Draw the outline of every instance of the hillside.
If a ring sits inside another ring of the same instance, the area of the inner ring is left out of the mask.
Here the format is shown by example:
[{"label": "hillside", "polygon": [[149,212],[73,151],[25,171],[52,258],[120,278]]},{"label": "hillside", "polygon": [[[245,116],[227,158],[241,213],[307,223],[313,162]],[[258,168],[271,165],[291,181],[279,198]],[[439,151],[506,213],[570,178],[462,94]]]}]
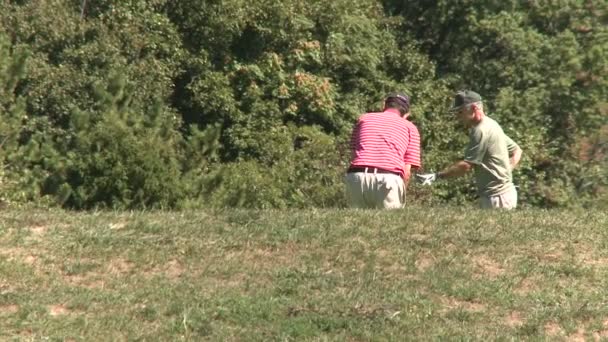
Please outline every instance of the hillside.
[{"label": "hillside", "polygon": [[80,212],[8,209],[0,213],[0,339],[87,341],[148,340],[282,341],[287,340],[408,340],[453,339],[480,340],[545,338],[598,339],[608,337],[608,290],[607,213],[599,211],[527,210],[488,213],[469,208],[411,207],[401,211],[296,210],[276,211],[233,210],[169,212]]}]

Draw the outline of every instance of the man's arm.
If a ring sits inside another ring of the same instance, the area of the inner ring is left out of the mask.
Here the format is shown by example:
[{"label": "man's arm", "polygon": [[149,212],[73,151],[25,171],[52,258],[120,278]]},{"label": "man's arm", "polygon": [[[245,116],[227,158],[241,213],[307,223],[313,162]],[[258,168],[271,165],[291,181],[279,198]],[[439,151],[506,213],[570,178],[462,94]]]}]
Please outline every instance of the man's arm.
[{"label": "man's arm", "polygon": [[518,145],[513,151],[511,156],[510,158],[510,162],[511,168],[512,170],[516,168],[516,167],[519,163],[521,159],[522,154],[522,150]]},{"label": "man's arm", "polygon": [[416,177],[422,185],[430,185],[438,179],[442,178],[459,177],[464,175],[473,169],[473,164],[464,160],[462,160],[455,163],[442,171],[436,173],[422,174],[417,174]]},{"label": "man's arm", "polygon": [[407,138],[408,144],[406,152],[404,156],[404,180],[407,187],[411,174],[412,168],[417,169],[421,168],[421,141],[419,132],[416,126],[410,123],[408,126],[409,130],[408,131],[409,134]]},{"label": "man's arm", "polygon": [[510,162],[511,168],[513,171],[520,161],[522,155],[522,151],[520,147],[508,136],[505,135],[507,144],[507,148],[510,156]]},{"label": "man's arm", "polygon": [[438,178],[446,178],[459,177],[464,175],[469,172],[473,169],[473,165],[466,161],[462,160],[455,163],[442,171],[438,172],[437,175]]},{"label": "man's arm", "polygon": [[409,182],[411,175],[411,164],[405,164],[404,167],[404,172],[403,179],[406,187],[409,183]]}]

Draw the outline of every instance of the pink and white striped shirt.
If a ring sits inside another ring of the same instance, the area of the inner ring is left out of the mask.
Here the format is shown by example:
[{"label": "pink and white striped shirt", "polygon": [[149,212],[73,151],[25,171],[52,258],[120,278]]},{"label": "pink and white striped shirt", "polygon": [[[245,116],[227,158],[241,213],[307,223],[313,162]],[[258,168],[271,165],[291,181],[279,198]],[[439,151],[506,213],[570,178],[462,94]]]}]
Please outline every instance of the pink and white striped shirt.
[{"label": "pink and white striped shirt", "polygon": [[421,158],[420,137],[418,129],[414,124],[402,117],[397,109],[388,108],[384,112],[368,113],[361,116],[352,132],[351,143],[352,158],[351,167],[358,167],[363,166],[380,168],[385,170],[399,173],[404,176],[404,164],[409,164],[414,168],[421,168]]}]

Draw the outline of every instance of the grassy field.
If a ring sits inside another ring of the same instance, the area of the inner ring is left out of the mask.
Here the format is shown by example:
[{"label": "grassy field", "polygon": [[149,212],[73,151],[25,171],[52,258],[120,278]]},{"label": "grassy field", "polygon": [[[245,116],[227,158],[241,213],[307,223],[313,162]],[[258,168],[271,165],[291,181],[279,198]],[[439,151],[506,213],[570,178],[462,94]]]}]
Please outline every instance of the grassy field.
[{"label": "grassy field", "polygon": [[522,210],[513,212],[483,212],[466,208],[409,208],[392,212],[332,210],[254,211],[234,210],[171,212],[78,212],[6,209],[0,213],[0,340],[119,341],[143,340],[284,341],[294,340],[350,341],[455,340],[608,340],[608,212]]}]

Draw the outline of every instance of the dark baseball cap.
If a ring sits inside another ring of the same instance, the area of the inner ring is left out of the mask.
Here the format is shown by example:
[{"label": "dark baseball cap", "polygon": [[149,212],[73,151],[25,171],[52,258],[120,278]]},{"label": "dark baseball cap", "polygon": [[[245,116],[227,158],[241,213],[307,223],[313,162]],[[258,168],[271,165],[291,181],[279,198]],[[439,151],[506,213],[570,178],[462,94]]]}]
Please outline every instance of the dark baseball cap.
[{"label": "dark baseball cap", "polygon": [[405,112],[409,111],[410,105],[410,97],[404,93],[396,92],[395,93],[391,93],[387,96],[385,101],[386,103],[391,102],[393,102],[397,104],[403,108]]},{"label": "dark baseball cap", "polygon": [[468,105],[474,103],[481,102],[482,100],[481,96],[477,93],[473,91],[469,90],[458,91],[454,96],[454,101],[452,106],[450,109],[451,112],[456,111],[463,107],[463,106]]}]

